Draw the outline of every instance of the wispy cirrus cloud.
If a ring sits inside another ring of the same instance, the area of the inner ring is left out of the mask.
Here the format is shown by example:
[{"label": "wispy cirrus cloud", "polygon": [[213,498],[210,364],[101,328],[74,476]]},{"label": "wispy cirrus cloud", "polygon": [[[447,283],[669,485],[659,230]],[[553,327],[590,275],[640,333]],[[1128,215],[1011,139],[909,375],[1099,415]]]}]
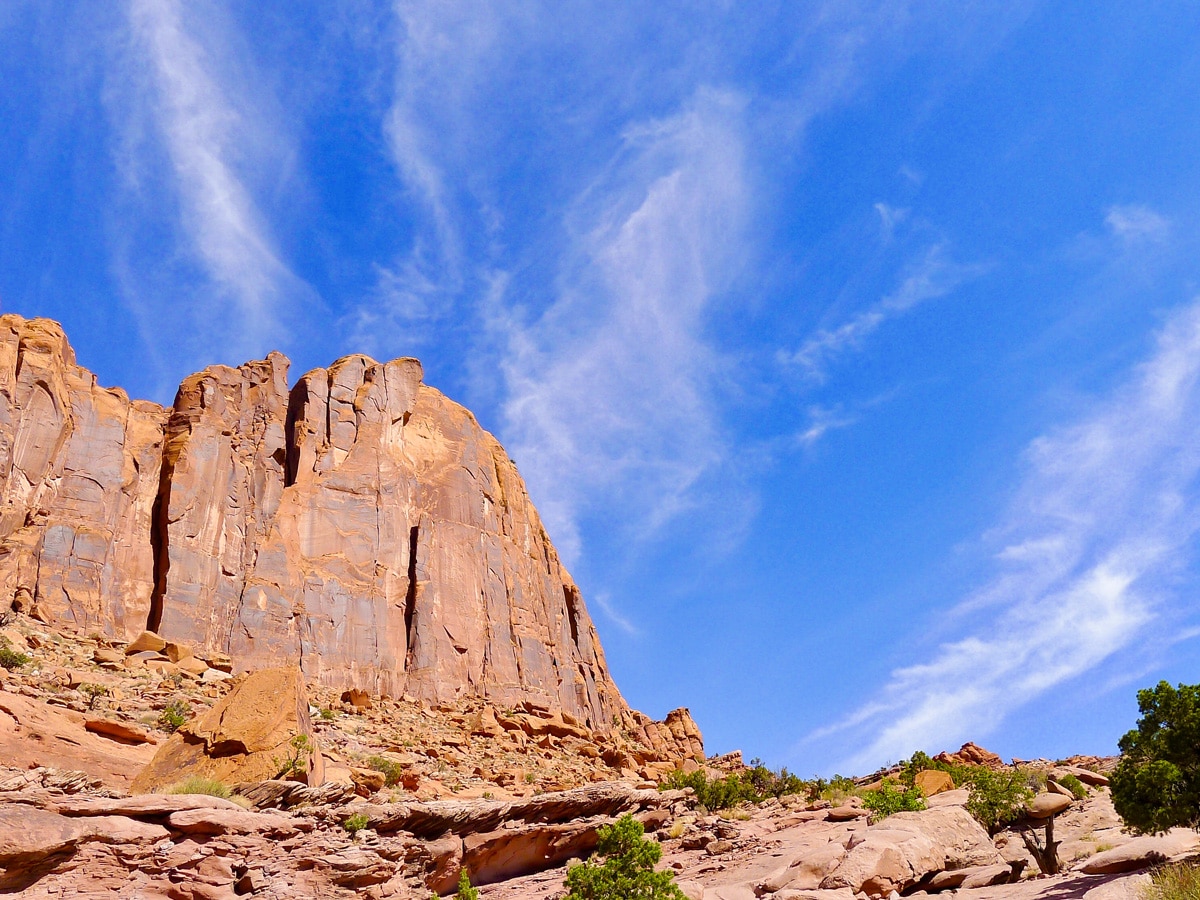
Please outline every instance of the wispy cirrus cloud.
[{"label": "wispy cirrus cloud", "polygon": [[[819,329],[796,350],[780,356],[784,364],[798,369],[814,383],[825,383],[830,365],[839,357],[849,351],[861,349],[866,340],[886,323],[910,312],[922,304],[951,294],[963,284],[986,271],[986,266],[978,264],[963,264],[952,261],[945,242],[939,242],[926,250],[918,260],[903,273],[897,289],[836,327]],[[879,211],[886,229],[893,227],[899,220],[895,210]]]},{"label": "wispy cirrus cloud", "polygon": [[1170,227],[1169,220],[1146,205],[1113,205],[1106,210],[1105,224],[1113,235],[1127,245],[1146,242],[1159,242],[1169,237]]},{"label": "wispy cirrus cloud", "polygon": [[579,555],[578,515],[599,497],[619,498],[653,526],[672,517],[688,504],[691,487],[725,457],[714,401],[723,363],[703,336],[707,316],[743,260],[745,225],[751,204],[746,185],[743,109],[739,96],[728,92],[701,90],[672,116],[637,123],[626,130],[623,149],[601,182],[590,187],[571,214],[569,230],[577,235],[554,303],[534,322],[509,322],[510,355],[503,367],[508,390],[505,433],[530,480],[541,487],[540,508],[569,559]]},{"label": "wispy cirrus cloud", "polygon": [[1028,470],[1004,523],[988,537],[999,544],[994,578],[962,603],[963,621],[985,617],[987,623],[940,647],[928,661],[896,670],[879,696],[840,724],[810,736],[817,739],[837,730],[852,729],[863,749],[843,764],[856,771],[903,757],[916,749],[941,747],[990,732],[1009,714],[1054,687],[1092,670],[1121,651],[1145,641],[1170,594],[1170,581],[1190,555],[1190,546],[1200,526],[1195,497],[1200,467],[1200,299],[1175,314],[1160,333],[1155,352],[1088,417],[1033,441],[1027,452]]},{"label": "wispy cirrus cloud", "polygon": [[[216,7],[199,9],[171,0],[130,0],[126,11],[130,41],[125,61],[130,92],[111,91],[111,113],[121,129],[118,163],[142,219],[151,203],[176,214],[174,249],[159,253],[155,262],[141,258],[119,222],[114,228],[123,245],[123,279],[131,301],[151,328],[156,328],[166,305],[187,324],[185,330],[210,353],[219,346],[221,357],[261,354],[286,335],[284,299],[313,300],[312,290],[293,274],[274,243],[267,218],[260,211],[250,182],[258,168],[280,156],[281,136],[266,124],[259,87],[235,76],[246,67],[244,48],[232,48],[233,37],[220,30],[225,21]],[[165,286],[154,282],[164,260],[175,275],[169,301],[159,293]],[[155,165],[159,147],[166,159],[165,169]],[[165,193],[157,190],[165,176]]]}]

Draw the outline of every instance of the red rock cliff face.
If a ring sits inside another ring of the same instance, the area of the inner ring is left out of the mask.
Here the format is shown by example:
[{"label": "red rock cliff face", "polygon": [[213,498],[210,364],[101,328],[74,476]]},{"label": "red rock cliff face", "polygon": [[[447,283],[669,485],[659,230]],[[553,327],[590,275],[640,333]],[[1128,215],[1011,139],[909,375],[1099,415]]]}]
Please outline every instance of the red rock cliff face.
[{"label": "red rock cliff face", "polygon": [[184,381],[172,411],[96,387],[94,376],[78,366],[57,324],[7,315],[0,320],[0,591],[44,617],[127,637],[147,625],[167,637],[230,653],[242,669],[299,661],[307,675],[329,685],[447,700],[466,695],[485,696],[503,704],[531,698],[601,731],[629,712],[610,676],[580,593],[559,560],[513,462],[467,410],[422,383],[421,366],[410,358],[384,364],[356,355],[305,375],[288,391],[286,358],[277,353],[238,368],[212,367]]}]

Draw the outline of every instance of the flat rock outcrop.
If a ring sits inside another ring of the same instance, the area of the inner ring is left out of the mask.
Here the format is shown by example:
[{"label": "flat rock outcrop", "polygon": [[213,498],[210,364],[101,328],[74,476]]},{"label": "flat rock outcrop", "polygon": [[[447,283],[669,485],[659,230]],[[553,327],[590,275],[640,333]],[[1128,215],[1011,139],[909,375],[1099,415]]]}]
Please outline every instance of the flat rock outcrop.
[{"label": "flat rock outcrop", "polygon": [[[146,629],[205,654],[228,654],[240,671],[294,663],[325,687],[444,703],[475,696],[507,707],[529,699],[593,731],[608,731],[614,720],[652,732],[650,720],[633,719],[613,682],[581,594],[562,565],[512,460],[467,410],[423,383],[420,362],[406,358],[383,363],[356,354],[304,375],[289,391],[287,358],[277,353],[239,367],[213,366],[183,381],[171,410],[96,386],[96,377],[78,365],[60,325],[0,315],[0,599],[52,623],[130,640]],[[646,735],[646,744],[703,756],[698,730],[681,719]]]}]

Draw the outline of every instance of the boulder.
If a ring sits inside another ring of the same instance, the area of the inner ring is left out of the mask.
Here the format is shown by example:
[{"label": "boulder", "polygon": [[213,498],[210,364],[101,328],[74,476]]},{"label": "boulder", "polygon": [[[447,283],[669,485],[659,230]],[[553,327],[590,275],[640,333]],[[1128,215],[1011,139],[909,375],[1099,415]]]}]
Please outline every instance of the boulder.
[{"label": "boulder", "polygon": [[1110,780],[1105,775],[1077,766],[1057,766],[1049,773],[1051,777],[1057,780],[1067,775],[1073,775],[1083,784],[1094,787],[1101,787],[1108,786]]},{"label": "boulder", "polygon": [[952,777],[945,771],[930,769],[917,773],[914,780],[915,786],[926,798],[955,789],[955,785]]},{"label": "boulder", "polygon": [[1152,884],[1151,876],[1147,873],[1140,873],[1110,880],[1084,893],[1082,900],[1143,900]]},{"label": "boulder", "polygon": [[952,889],[969,889],[1007,883],[1012,879],[1013,874],[1012,867],[1007,863],[997,863],[987,866],[976,866],[938,872],[921,885],[930,892],[936,892]]},{"label": "boulder", "polygon": [[[205,714],[181,726],[161,747],[151,762],[137,777],[132,785],[135,792],[160,790],[194,775],[215,779],[227,784],[262,781],[279,776],[285,762],[296,758],[299,767],[291,773],[313,785],[323,781],[323,762],[312,733],[304,684],[298,668],[267,669],[251,674]],[[301,738],[309,743],[312,753],[296,747],[292,742]]]},{"label": "boulder", "polygon": [[950,806],[965,806],[970,798],[970,793],[969,789],[956,789],[937,794],[928,798],[927,803],[927,808],[940,808]]},{"label": "boulder", "polygon": [[478,834],[470,834],[463,841],[463,864],[471,874],[473,883],[483,885],[542,871],[562,864],[572,857],[583,857],[595,850],[598,840],[597,829],[602,822],[593,821],[548,825],[537,824]]},{"label": "boulder", "polygon": [[144,653],[160,654],[167,647],[167,642],[156,633],[149,631],[143,631],[126,646],[124,651],[126,656]]},{"label": "boulder", "polygon": [[1070,807],[1073,801],[1073,797],[1051,792],[1041,792],[1032,798],[1026,806],[1026,814],[1033,819],[1046,819],[1058,814]]},{"label": "boulder", "polygon": [[845,856],[821,883],[820,888],[845,888],[875,896],[885,896],[894,890],[903,891],[930,874],[948,869],[1000,864],[1002,860],[986,832],[962,807],[950,806],[916,812],[898,813],[854,835]]},{"label": "boulder", "polygon": [[1133,871],[1195,852],[1200,846],[1200,835],[1193,831],[1178,828],[1161,835],[1139,837],[1118,847],[1098,853],[1086,859],[1078,869],[1085,874],[1109,874]]},{"label": "boulder", "polygon": [[133,745],[158,743],[157,739],[141,729],[128,723],[98,718],[86,718],[83,726],[87,731],[110,738],[118,742]]},{"label": "boulder", "polygon": [[356,709],[372,709],[374,704],[369,693],[356,688],[352,688],[343,692],[340,698],[342,703],[348,703]]}]

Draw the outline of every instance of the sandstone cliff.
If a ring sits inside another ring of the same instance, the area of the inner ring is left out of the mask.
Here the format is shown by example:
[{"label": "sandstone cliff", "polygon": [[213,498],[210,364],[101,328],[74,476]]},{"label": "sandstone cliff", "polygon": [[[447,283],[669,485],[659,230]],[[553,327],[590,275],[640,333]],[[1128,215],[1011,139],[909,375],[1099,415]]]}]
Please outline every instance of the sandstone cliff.
[{"label": "sandstone cliff", "polygon": [[97,387],[95,376],[79,366],[59,325],[5,314],[0,325],[0,598],[52,622],[128,639],[147,626],[168,638],[230,654],[243,670],[299,661],[306,675],[324,685],[433,700],[480,696],[504,705],[532,699],[601,731],[617,719],[634,722],[611,677],[580,593],[558,558],[512,460],[467,410],[423,383],[420,362],[408,358],[385,363],[354,355],[303,376],[289,392],[286,358],[277,353],[235,369],[216,365],[183,381],[172,410]]}]

